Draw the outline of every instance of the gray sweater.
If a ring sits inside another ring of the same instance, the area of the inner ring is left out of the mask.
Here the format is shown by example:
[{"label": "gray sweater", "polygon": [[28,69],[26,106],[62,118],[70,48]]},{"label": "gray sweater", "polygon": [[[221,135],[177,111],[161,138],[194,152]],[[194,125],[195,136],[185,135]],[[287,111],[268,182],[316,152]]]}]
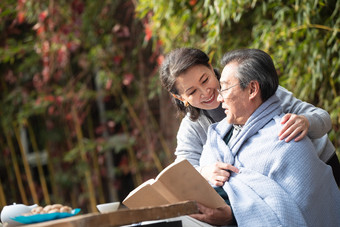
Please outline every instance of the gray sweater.
[{"label": "gray sweater", "polygon": [[[276,95],[282,102],[281,106],[284,113],[292,113],[305,116],[308,120],[310,124],[308,132],[308,136],[312,141],[316,149],[316,151],[320,159],[326,162],[334,155],[335,149],[328,137],[327,133],[331,130],[332,124],[329,114],[324,110],[302,101],[293,97],[292,93],[280,86],[276,92]],[[187,159],[193,166],[199,170],[199,162],[203,147],[206,142],[208,127],[213,123],[222,120],[224,117],[224,110],[220,107],[211,111],[201,111],[200,116],[197,121],[191,121],[188,115],[184,117],[180,125],[177,135],[176,161]]]}]

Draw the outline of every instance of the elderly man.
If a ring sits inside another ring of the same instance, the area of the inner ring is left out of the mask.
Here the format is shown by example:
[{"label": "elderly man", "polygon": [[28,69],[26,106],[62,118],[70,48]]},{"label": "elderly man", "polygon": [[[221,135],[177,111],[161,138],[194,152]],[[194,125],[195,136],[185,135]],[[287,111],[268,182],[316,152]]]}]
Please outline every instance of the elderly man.
[{"label": "elderly man", "polygon": [[[312,143],[307,137],[298,142],[292,141],[288,143],[279,140],[277,136],[282,126],[280,122],[282,115],[279,99],[274,95],[278,85],[278,77],[271,57],[263,51],[254,49],[245,49],[228,52],[223,58],[224,67],[220,80],[221,88],[218,100],[221,102],[227,116],[223,121],[210,126],[208,133],[208,138],[200,160],[200,165],[204,166],[220,161],[233,165],[239,169],[239,173],[232,173],[229,181],[224,184],[223,188],[229,197],[233,213],[239,226],[340,226],[340,192],[333,177],[331,168],[319,159]],[[208,215],[194,215],[195,218],[212,223],[222,224],[220,213],[230,214],[230,208],[226,207],[225,209],[215,211]],[[231,215],[227,215],[225,225]]]}]

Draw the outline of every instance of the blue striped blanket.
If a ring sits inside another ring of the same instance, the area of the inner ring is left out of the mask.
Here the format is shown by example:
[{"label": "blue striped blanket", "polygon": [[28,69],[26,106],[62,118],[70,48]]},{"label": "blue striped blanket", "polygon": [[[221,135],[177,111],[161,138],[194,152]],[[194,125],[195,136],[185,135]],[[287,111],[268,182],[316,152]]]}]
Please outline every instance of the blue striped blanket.
[{"label": "blue striped blanket", "polygon": [[208,138],[203,150],[200,162],[201,167],[220,161],[231,164],[241,169],[238,174],[232,173],[229,181],[224,184],[223,188],[228,194],[234,214],[239,226],[340,226],[340,192],[332,174],[331,168],[319,159],[311,141],[306,137],[298,142],[292,141],[288,143],[278,140],[278,134],[281,127],[280,120],[282,116],[279,99],[274,95],[260,106],[251,116],[235,139],[228,146],[223,139],[232,126],[227,123],[225,119],[218,123],[211,125],[208,131]]}]

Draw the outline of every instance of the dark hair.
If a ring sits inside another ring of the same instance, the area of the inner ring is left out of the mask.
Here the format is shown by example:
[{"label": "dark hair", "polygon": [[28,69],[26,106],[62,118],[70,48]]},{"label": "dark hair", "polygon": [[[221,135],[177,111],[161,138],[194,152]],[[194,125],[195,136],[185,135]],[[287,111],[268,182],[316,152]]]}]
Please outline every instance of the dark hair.
[{"label": "dark hair", "polygon": [[[202,65],[210,67],[209,61],[209,57],[202,51],[198,49],[192,48],[180,48],[172,51],[166,56],[160,68],[160,80],[163,87],[169,92],[175,95],[180,95],[175,85],[177,77],[181,74],[185,72],[190,68],[197,65]],[[184,113],[190,113],[190,120],[197,120],[200,114],[200,109],[192,106],[185,107],[183,102],[173,97],[172,96],[173,101],[179,112]],[[220,75],[217,70],[214,70],[217,77],[219,80]]]},{"label": "dark hair", "polygon": [[273,62],[271,57],[265,52],[261,50],[257,49],[241,49],[228,52],[222,57],[221,63],[223,67],[232,62],[238,62],[237,75],[235,75],[239,80],[241,84],[241,88],[244,89],[248,85],[250,81],[254,80],[258,81],[260,87],[261,93],[261,97],[263,102],[265,101],[275,93],[278,87],[279,83],[278,76]]}]

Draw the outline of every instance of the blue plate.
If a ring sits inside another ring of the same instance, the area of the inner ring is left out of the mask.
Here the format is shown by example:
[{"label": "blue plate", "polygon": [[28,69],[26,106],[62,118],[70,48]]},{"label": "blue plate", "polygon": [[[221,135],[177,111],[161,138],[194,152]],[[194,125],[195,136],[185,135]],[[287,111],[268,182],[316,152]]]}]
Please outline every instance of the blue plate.
[{"label": "blue plate", "polygon": [[73,210],[72,209],[71,213],[61,213],[55,212],[57,213],[38,214],[27,216],[18,216],[10,219],[25,224],[27,224],[43,222],[51,220],[59,219],[73,216],[79,213],[81,209],[79,208],[77,208]]}]

